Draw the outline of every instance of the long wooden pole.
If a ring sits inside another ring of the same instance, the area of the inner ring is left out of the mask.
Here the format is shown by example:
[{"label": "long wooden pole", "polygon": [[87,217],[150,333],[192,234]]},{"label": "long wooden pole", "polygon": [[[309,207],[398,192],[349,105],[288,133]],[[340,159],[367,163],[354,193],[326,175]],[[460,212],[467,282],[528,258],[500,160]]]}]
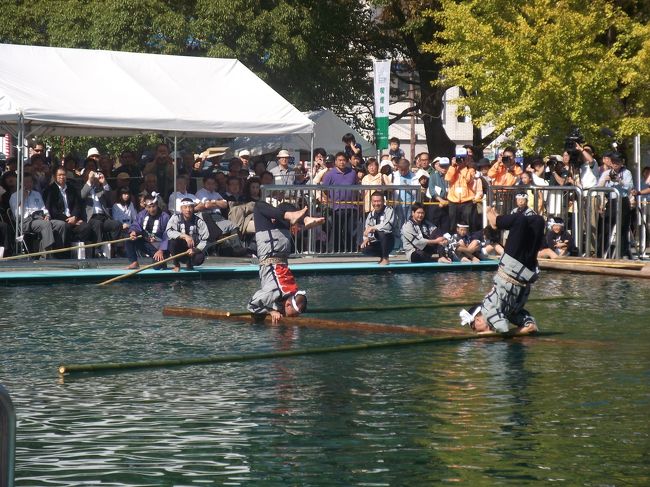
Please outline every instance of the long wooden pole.
[{"label": "long wooden pole", "polygon": [[[19,259],[52,254],[75,250],[82,248],[92,248],[100,246],[107,244],[112,244],[119,243],[132,239],[129,237],[89,244],[82,244],[77,246],[73,246],[59,249],[55,249],[32,253],[18,255],[7,257],[0,259],[0,262],[5,261]],[[141,239],[141,236],[136,237]]]},{"label": "long wooden pole", "polygon": [[[434,328],[350,321],[330,320],[322,318],[308,317],[304,316],[285,318],[280,322],[280,326],[296,326],[306,328],[310,328],[334,330],[346,330],[377,333],[389,333],[424,336],[433,336],[466,335],[468,330],[463,328]],[[270,317],[265,314],[259,321],[250,313],[246,316],[234,316],[225,310],[201,308],[165,307],[163,311],[163,316],[192,317],[206,319],[216,319],[237,322],[247,321],[261,323],[268,325],[272,324]],[[610,343],[600,341],[556,339],[546,337],[542,338],[536,332],[536,342],[549,342],[559,345],[585,347],[583,346],[606,347]],[[558,333],[551,332],[543,335],[550,336]]]},{"label": "long wooden pole", "polygon": [[[395,325],[363,322],[330,320],[313,317],[299,316],[297,317],[284,317],[281,323],[290,326],[296,326],[325,329],[350,330],[370,332],[438,336],[442,334],[466,334],[466,330],[458,329],[439,329],[413,326]],[[247,319],[252,322],[256,321],[255,316],[250,313],[236,315],[224,310],[201,308],[171,307],[163,307],[163,316],[190,317],[205,319],[223,319],[240,322]],[[267,315],[262,315],[258,322],[271,323],[271,318]]]},{"label": "long wooden pole", "polygon": [[[351,312],[367,312],[380,311],[403,310],[416,309],[435,308],[450,308],[467,306],[471,306],[480,302],[483,298],[479,297],[472,301],[437,303],[420,303],[393,305],[379,306],[344,307],[336,308],[310,308],[309,313],[328,313]],[[558,296],[545,298],[529,299],[528,302],[544,302],[563,301],[575,298],[571,296]],[[246,316],[250,314],[248,311],[234,312],[224,311],[230,316]]]},{"label": "long wooden pole", "polygon": [[190,249],[185,251],[174,255],[165,259],[153,263],[137,269],[133,271],[120,275],[97,284],[97,286],[102,286],[125,279],[138,273],[153,267],[159,266],[166,263],[170,261],[181,257],[190,253]]},{"label": "long wooden pole", "polygon": [[301,349],[269,352],[200,357],[195,357],[161,360],[115,363],[67,364],[61,364],[58,368],[59,375],[85,372],[99,372],[168,367],[189,366],[194,365],[239,362],[255,360],[271,359],[322,354],[371,350],[394,347],[398,347],[482,339],[497,339],[524,336],[523,334],[505,334],[493,333],[478,335],[480,334],[468,334],[388,341],[382,342],[366,343],[342,345],[334,347],[328,347]]},{"label": "long wooden pole", "polygon": [[[107,280],[96,285],[102,286],[125,279],[138,273],[151,268],[156,267],[183,256],[189,254],[190,249],[172,256],[137,269],[131,272],[126,273]],[[233,234],[218,240],[206,246],[204,250],[212,246],[216,245],[236,236],[237,235]]]}]

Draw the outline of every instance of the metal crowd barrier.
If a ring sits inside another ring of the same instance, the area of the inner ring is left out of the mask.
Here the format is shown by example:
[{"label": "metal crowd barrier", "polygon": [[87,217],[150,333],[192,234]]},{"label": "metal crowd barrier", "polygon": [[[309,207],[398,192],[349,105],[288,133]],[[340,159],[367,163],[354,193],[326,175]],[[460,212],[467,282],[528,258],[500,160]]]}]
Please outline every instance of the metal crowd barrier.
[{"label": "metal crowd barrier", "polygon": [[612,205],[612,194],[616,195],[615,201],[621,202],[621,194],[618,189],[609,187],[595,187],[587,190],[585,196],[587,202],[585,222],[590,222],[586,225],[585,252],[586,256],[591,256],[592,252],[597,257],[621,258],[621,236],[622,208],[621,204]]},{"label": "metal crowd barrier", "polygon": [[15,453],[16,425],[16,417],[14,407],[8,392],[1,384],[0,386],[0,487],[12,487],[14,483]]},{"label": "metal crowd barrier", "polygon": [[645,200],[638,197],[636,211],[636,238],[637,252],[640,258],[648,258],[646,251],[648,245],[648,236],[650,233],[650,200]]},{"label": "metal crowd barrier", "polygon": [[524,192],[529,195],[529,205],[534,211],[547,219],[559,217],[564,220],[565,226],[570,232],[578,249],[582,250],[583,234],[583,205],[582,190],[575,186],[519,186],[490,186],[487,193],[487,206],[494,206],[500,214],[509,214],[516,206],[515,195]]},{"label": "metal crowd barrier", "polygon": [[370,195],[376,191],[384,193],[387,205],[395,209],[397,229],[401,228],[402,223],[410,216],[410,206],[413,202],[422,200],[422,192],[420,186],[398,185],[391,186],[377,185],[328,186],[318,185],[291,186],[281,185],[267,185],[261,187],[261,199],[275,206],[284,203],[289,203],[297,207],[309,206],[311,216],[324,216],[327,222],[322,226],[305,231],[300,229],[294,234],[295,254],[346,255],[355,255],[359,253],[359,246],[362,240],[366,215],[370,209]]}]

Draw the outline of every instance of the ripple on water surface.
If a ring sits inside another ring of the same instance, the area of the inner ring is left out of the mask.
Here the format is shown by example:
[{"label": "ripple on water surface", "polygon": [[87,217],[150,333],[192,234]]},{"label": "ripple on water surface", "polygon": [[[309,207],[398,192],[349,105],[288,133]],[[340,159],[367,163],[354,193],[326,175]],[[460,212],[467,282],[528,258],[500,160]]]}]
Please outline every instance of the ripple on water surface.
[{"label": "ripple on water surface", "polygon": [[[529,303],[543,329],[563,334],[519,342],[471,342],[203,366],[87,375],[58,380],[54,367],[62,362],[124,361],[331,346],[362,341],[391,339],[384,335],[244,325],[239,323],[161,317],[162,305],[240,308],[257,283],[251,279],[215,283],[131,284],[101,289],[85,285],[7,288],[0,299],[3,311],[0,325],[0,373],[15,402],[19,420],[15,485],[273,485],[431,485],[446,481],[469,485],[536,484],[557,481],[570,485],[647,485],[650,474],[647,459],[650,443],[647,415],[650,403],[650,360],[646,311],[649,284],[598,277],[548,273],[536,286],[532,297],[570,294],[576,297],[566,302]],[[490,273],[301,277],[301,286],[309,289],[312,307],[430,302],[477,298],[490,287]],[[416,309],[387,312],[344,313],[327,317],[435,327],[455,326],[458,309]]]}]

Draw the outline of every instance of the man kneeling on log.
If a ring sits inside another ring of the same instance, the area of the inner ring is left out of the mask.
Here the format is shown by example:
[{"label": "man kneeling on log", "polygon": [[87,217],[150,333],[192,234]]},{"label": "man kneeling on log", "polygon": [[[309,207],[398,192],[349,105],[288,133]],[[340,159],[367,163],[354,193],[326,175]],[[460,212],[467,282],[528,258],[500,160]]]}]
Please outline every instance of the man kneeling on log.
[{"label": "man kneeling on log", "polygon": [[478,333],[489,333],[494,332],[505,333],[510,330],[510,323],[514,324],[516,333],[532,333],[538,331],[535,319],[524,309],[530,292],[531,284],[536,281],[539,275],[537,264],[537,254],[542,245],[545,226],[543,218],[538,215],[525,216],[522,212],[499,216],[494,208],[490,208],[487,213],[488,224],[495,229],[510,231],[505,245],[505,251],[499,263],[499,267],[493,281],[494,285],[490,292],[486,295],[482,303],[460,312],[461,325],[468,326]]},{"label": "man kneeling on log", "polygon": [[257,254],[259,259],[261,288],[252,297],[247,308],[256,315],[270,315],[273,324],[277,324],[283,316],[293,317],[297,316],[306,310],[307,300],[305,291],[299,290],[294,277],[288,266],[288,258],[291,251],[291,239],[290,226],[301,223],[308,228],[324,223],[324,218],[317,218],[306,216],[307,207],[297,211],[291,204],[283,203],[276,208],[264,202],[257,202],[254,209],[254,222],[256,233]]}]

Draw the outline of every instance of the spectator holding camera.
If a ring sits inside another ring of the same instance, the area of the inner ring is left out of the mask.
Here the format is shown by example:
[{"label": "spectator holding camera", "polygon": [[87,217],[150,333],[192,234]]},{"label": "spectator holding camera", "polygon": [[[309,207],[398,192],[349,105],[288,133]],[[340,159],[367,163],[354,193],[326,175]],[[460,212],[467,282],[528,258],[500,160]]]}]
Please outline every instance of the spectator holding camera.
[{"label": "spectator holding camera", "polygon": [[104,235],[108,236],[110,241],[117,238],[122,228],[122,223],[111,218],[111,211],[112,203],[110,199],[111,188],[106,181],[106,177],[102,172],[90,171],[86,182],[81,189],[81,197],[85,208],[86,220],[90,226],[94,235],[94,242],[97,243],[104,241]]},{"label": "spectator holding camera", "polygon": [[[632,174],[624,165],[623,157],[618,153],[612,153],[609,157],[611,165],[610,169],[604,171],[599,179],[598,186],[602,187],[615,188],[620,192],[620,199],[616,192],[608,193],[608,200],[605,210],[605,221],[610,222],[609,229],[605,229],[606,235],[605,242],[609,242],[613,227],[618,223],[617,230],[620,229],[620,254],[631,259],[631,253],[629,243],[629,234],[631,211],[629,196],[634,187]],[[616,222],[616,217],[618,205],[620,205],[622,218],[621,222]]]},{"label": "spectator holding camera", "polygon": [[451,160],[451,166],[445,175],[445,179],[449,185],[448,194],[450,227],[453,231],[459,221],[472,222],[475,209],[475,178],[476,170],[469,163],[469,157],[466,148],[457,150],[456,156]]},{"label": "spectator holding camera", "polygon": [[492,166],[488,172],[488,176],[493,181],[493,185],[498,186],[511,186],[515,185],[523,170],[515,163],[515,156],[516,150],[512,147],[507,147],[502,152],[495,163]]}]

